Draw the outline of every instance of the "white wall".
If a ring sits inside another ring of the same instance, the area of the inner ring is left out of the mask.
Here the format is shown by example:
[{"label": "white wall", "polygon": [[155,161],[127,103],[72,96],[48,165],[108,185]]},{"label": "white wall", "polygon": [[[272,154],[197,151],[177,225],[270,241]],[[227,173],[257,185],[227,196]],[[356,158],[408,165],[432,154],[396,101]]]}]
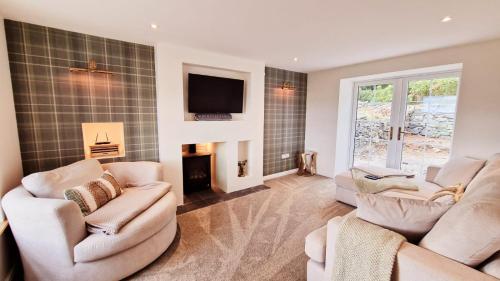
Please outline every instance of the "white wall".
[{"label": "white wall", "polygon": [[[217,167],[217,174],[224,173],[228,192],[234,191],[261,184],[263,180],[263,137],[264,115],[264,62],[250,60],[162,43],[155,46],[158,119],[159,152],[160,160],[165,168],[165,179],[173,184],[173,188],[178,198],[178,203],[182,205],[183,193],[181,144],[217,142],[225,142],[221,147],[224,149],[225,163]],[[186,64],[237,72],[245,73],[246,81],[246,98],[244,116],[235,121],[185,121],[183,73]],[[250,140],[249,177],[237,178],[238,141]],[[221,167],[226,171],[220,171]]]},{"label": "white wall", "polygon": [[464,155],[486,158],[496,152],[500,152],[500,131],[498,127],[500,119],[500,39],[486,42],[442,49],[387,59],[309,73],[308,78],[308,92],[306,118],[306,149],[318,151],[318,173],[330,177],[335,175],[335,168],[337,121],[339,111],[344,109],[339,101],[340,80],[347,78],[450,64],[463,63],[459,100],[457,106],[457,112],[456,127],[452,149],[452,154],[457,156]]},{"label": "white wall", "polygon": [[[21,161],[17,127],[11,82],[8,58],[3,17],[0,14],[0,127],[2,131],[0,139],[0,198],[8,191],[20,183],[22,175],[22,166]],[[6,234],[0,235],[0,280],[5,280],[12,266],[12,256],[9,257],[9,248],[13,246],[7,242],[13,242],[6,239]],[[0,210],[0,222],[4,220],[3,212]]]}]

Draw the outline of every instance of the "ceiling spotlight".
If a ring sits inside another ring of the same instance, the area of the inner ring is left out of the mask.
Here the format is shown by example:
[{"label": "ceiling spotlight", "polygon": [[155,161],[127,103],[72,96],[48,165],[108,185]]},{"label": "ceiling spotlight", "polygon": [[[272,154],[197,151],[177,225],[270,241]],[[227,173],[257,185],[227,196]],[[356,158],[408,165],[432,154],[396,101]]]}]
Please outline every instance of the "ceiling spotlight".
[{"label": "ceiling spotlight", "polygon": [[150,28],[157,29],[158,26],[156,24],[152,23],[150,26],[152,27]]},{"label": "ceiling spotlight", "polygon": [[294,57],[293,60],[294,62],[298,62],[298,58],[296,57]]},{"label": "ceiling spotlight", "polygon": [[451,21],[453,19],[449,16],[447,16],[443,18],[442,17],[441,22],[443,22],[443,23]]}]

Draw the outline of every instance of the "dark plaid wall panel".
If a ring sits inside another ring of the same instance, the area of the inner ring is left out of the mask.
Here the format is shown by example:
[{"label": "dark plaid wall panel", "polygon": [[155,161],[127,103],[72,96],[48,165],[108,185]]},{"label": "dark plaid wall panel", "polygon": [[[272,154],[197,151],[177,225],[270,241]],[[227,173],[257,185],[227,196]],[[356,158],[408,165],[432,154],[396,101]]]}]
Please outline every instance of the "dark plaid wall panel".
[{"label": "dark plaid wall panel", "polygon": [[[5,25],[19,134],[23,164],[25,174],[51,169],[83,159],[84,155],[81,122],[124,122],[124,127],[126,157],[112,160],[113,161],[158,160],[154,51],[153,47],[114,40],[24,23],[6,20]],[[99,69],[106,69],[116,73],[111,75],[81,72],[70,72],[68,67],[87,67],[87,61],[94,58]]]},{"label": "dark plaid wall panel", "polygon": [[[266,67],[265,74],[265,114],[264,137],[264,175],[277,173],[297,168],[297,154],[304,151],[305,127],[307,87],[307,74],[279,69]],[[295,86],[295,90],[282,90],[281,87],[284,81],[289,82],[291,86]],[[290,158],[286,159],[281,159],[281,155],[286,153],[290,154]]]}]

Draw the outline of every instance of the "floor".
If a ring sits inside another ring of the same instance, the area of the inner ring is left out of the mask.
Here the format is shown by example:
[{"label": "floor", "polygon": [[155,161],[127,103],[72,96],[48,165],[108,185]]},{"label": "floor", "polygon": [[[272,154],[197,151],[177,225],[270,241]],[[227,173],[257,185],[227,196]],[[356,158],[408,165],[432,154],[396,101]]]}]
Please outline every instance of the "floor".
[{"label": "floor", "polygon": [[184,195],[184,205],[178,207],[177,212],[178,215],[201,208],[209,206],[217,203],[226,201],[247,195],[256,192],[264,190],[269,189],[269,187],[264,185],[257,186],[234,192],[226,193],[218,188],[214,188],[201,191],[194,192]]},{"label": "floor", "polygon": [[178,231],[173,243],[165,253],[143,270],[128,278],[130,280],[221,280],[270,280],[283,281],[306,280],[306,266],[307,258],[304,252],[304,239],[308,233],[326,224],[329,219],[349,213],[353,208],[335,200],[335,186],[332,179],[320,176],[308,177],[300,177],[295,174],[264,182],[270,188],[194,210],[178,215]]}]

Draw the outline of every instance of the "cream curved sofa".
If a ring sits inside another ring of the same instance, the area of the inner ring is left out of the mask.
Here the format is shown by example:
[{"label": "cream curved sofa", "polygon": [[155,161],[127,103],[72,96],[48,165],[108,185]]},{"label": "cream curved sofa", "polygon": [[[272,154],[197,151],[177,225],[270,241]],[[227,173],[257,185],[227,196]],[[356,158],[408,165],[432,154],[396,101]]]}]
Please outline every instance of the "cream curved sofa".
[{"label": "cream curved sofa", "polygon": [[[19,186],[4,196],[2,203],[21,256],[25,280],[118,280],[126,277],[141,269],[156,259],[169,247],[175,236],[177,228],[176,215],[176,197],[171,190],[149,208],[126,225],[116,235],[90,234],[86,230],[85,220],[76,202],[60,199],[38,198],[34,196],[23,186]],[[102,165],[113,173],[119,182],[133,181],[143,183],[158,181],[162,180],[162,169],[160,163],[148,162],[123,162]]]}]

